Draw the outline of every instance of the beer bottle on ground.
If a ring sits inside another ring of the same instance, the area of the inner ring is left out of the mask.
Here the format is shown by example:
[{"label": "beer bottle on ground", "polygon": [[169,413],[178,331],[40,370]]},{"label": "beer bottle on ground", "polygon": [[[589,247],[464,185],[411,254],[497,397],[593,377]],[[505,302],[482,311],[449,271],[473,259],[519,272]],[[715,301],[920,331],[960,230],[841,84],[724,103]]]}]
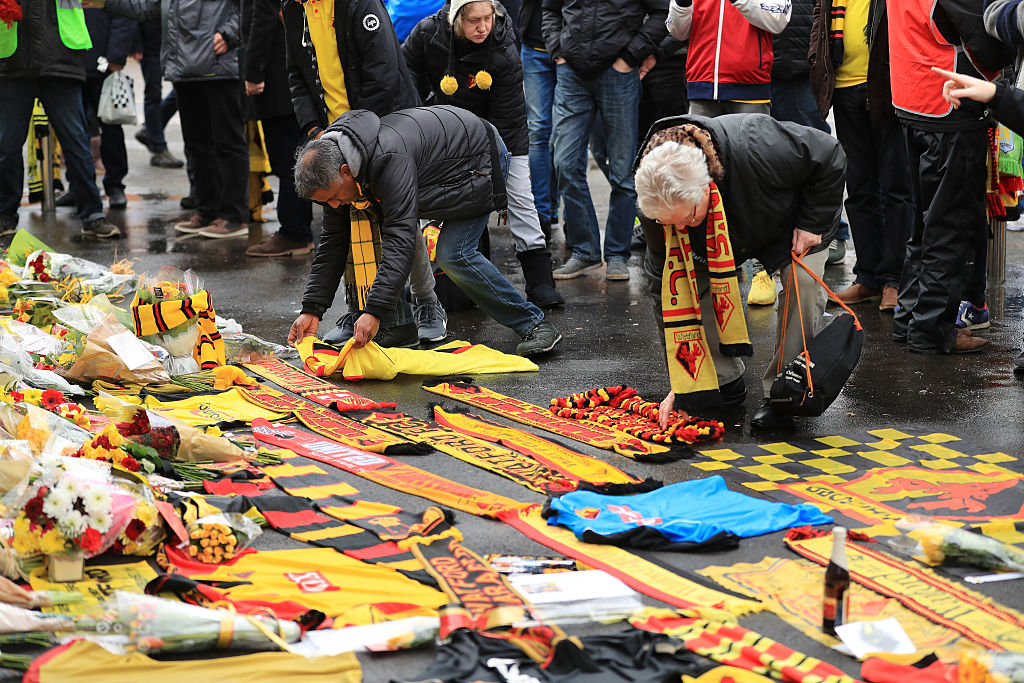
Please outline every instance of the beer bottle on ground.
[{"label": "beer bottle on ground", "polygon": [[833,546],[830,560],[825,573],[822,630],[825,633],[836,637],[836,627],[847,622],[848,614],[850,579],[846,549],[847,529],[837,525],[833,530]]}]

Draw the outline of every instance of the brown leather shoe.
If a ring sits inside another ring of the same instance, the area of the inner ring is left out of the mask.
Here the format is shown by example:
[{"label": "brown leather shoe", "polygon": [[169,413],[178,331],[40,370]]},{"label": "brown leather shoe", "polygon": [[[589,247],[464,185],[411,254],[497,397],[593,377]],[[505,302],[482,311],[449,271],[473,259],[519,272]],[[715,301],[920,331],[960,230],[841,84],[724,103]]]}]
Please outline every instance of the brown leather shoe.
[{"label": "brown leather shoe", "polygon": [[278,232],[273,235],[252,246],[248,247],[245,254],[254,257],[276,257],[308,254],[312,251],[313,243],[305,240],[292,240]]},{"label": "brown leather shoe", "polygon": [[949,353],[956,354],[963,354],[980,352],[986,348],[990,343],[988,339],[974,335],[970,332],[965,330],[958,330],[957,336]]},{"label": "brown leather shoe", "polygon": [[840,300],[849,305],[865,302],[877,300],[881,298],[881,291],[869,288],[859,283],[854,283],[836,295]]},{"label": "brown leather shoe", "polygon": [[898,289],[893,286],[887,286],[882,289],[881,303],[880,301],[879,310],[883,312],[893,312],[898,303]]},{"label": "brown leather shoe", "polygon": [[207,226],[198,231],[199,236],[215,239],[219,239],[237,237],[247,235],[249,230],[249,224],[246,222],[237,223],[229,222],[225,219],[221,218],[217,218]]},{"label": "brown leather shoe", "polygon": [[194,214],[186,221],[175,223],[174,228],[176,231],[188,234],[194,234],[206,227],[211,223],[211,220],[206,219],[198,214]]}]

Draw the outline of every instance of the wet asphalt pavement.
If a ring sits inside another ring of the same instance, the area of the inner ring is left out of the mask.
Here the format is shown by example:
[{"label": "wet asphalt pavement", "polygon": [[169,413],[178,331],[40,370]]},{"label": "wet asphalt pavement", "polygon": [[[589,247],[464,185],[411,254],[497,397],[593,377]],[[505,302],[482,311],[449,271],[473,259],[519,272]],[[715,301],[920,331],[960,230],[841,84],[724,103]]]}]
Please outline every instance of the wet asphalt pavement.
[{"label": "wet asphalt pavement", "polygon": [[[774,347],[774,312],[771,307],[752,308],[746,313],[756,355],[748,363],[746,412],[729,415],[724,445],[826,436],[889,427],[951,433],[980,445],[989,453],[1001,451],[1019,458],[1024,430],[1024,386],[1012,374],[1012,361],[1019,351],[1024,323],[1021,316],[1024,243],[1020,233],[1009,233],[1006,284],[989,286],[992,328],[982,333],[993,341],[990,352],[972,356],[924,356],[911,354],[889,340],[892,316],[877,312],[876,302],[855,307],[866,332],[861,362],[839,399],[821,418],[800,419],[791,434],[751,434],[748,420],[760,402],[759,379]],[[127,177],[128,209],[110,212],[110,219],[125,230],[125,239],[113,243],[81,239],[69,208],[44,217],[37,204],[21,208],[21,224],[56,249],[107,264],[122,258],[134,259],[136,272],[153,271],[163,265],[191,268],[204,277],[219,315],[236,319],[247,332],[282,343],[299,308],[310,258],[255,259],[244,256],[247,239],[208,240],[201,237],[177,238],[170,222],[188,215],[177,203],[188,187],[184,171],[150,168],[147,153],[132,137],[135,128],[126,127],[131,171]],[[628,384],[653,401],[663,397],[668,387],[655,322],[644,291],[639,252],[634,252],[629,282],[607,282],[601,270],[557,285],[569,304],[550,316],[565,337],[553,353],[539,361],[539,373],[480,376],[481,385],[536,403],[593,387]],[[499,523],[458,513],[457,519],[468,546],[482,554],[493,552],[544,555],[552,552]],[[542,502],[542,496],[499,477],[442,454],[416,457],[412,463],[443,476],[520,500]],[[683,570],[789,555],[778,533],[744,541],[737,551],[690,555],[657,553],[653,556]],[[438,398],[419,389],[420,378],[401,376],[392,382],[363,381],[353,389],[376,400],[394,400],[403,411],[426,419],[430,402]],[[476,310],[451,314],[449,339],[464,339],[514,353],[515,336]],[[857,674],[857,662],[833,653],[767,613],[745,618],[740,623]],[[416,675],[432,659],[432,648],[409,652],[361,657],[366,682]],[[706,475],[684,461],[663,465],[639,465],[615,454],[573,444],[635,474],[674,482]],[[491,227],[492,260],[521,291],[524,281],[506,228]],[[428,502],[347,475],[343,476],[367,497],[419,510]],[[1024,610],[1024,596],[1017,581],[973,587],[1009,606]],[[852,282],[852,243],[845,265],[827,268],[826,279],[836,290]],[[591,185],[601,220],[607,211],[607,185],[598,172],[591,171]],[[269,531],[260,541],[263,548],[295,547],[295,542]],[[561,226],[557,226],[552,246],[557,264],[566,256]],[[182,154],[176,119],[168,129],[173,153]],[[342,295],[323,321],[326,327],[342,314]],[[266,209],[265,235],[276,229],[273,209]],[[254,230],[249,241],[258,241],[261,232]],[[571,633],[591,630],[569,627]]]}]

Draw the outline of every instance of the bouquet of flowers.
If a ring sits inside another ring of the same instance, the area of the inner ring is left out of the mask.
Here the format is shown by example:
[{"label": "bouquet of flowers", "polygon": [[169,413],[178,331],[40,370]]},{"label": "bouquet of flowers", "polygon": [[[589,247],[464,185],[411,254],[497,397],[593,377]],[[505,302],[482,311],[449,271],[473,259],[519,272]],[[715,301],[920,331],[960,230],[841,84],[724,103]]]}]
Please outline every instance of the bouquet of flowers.
[{"label": "bouquet of flowers", "polygon": [[43,283],[48,283],[52,281],[53,277],[51,267],[51,258],[48,251],[40,249],[32,253],[26,258],[26,262],[22,274],[22,280],[31,280]]},{"label": "bouquet of flowers", "polygon": [[163,541],[166,536],[161,516],[149,487],[132,482],[119,481],[117,485],[132,492],[138,502],[131,520],[114,542],[110,549],[121,554],[147,556],[152,555],[159,543]]},{"label": "bouquet of flowers", "polygon": [[[167,349],[171,356],[163,365],[170,375],[183,375],[197,372],[200,368],[193,355],[200,332],[197,319],[197,312],[192,312],[190,316],[183,313],[192,307],[184,307],[175,315],[153,316],[151,332],[143,325],[137,323],[137,331],[145,340]],[[183,271],[165,266],[154,276],[142,275],[132,306],[133,311],[161,311],[169,313],[173,309],[172,302],[184,302],[204,289],[202,281],[192,270]],[[168,318],[175,320],[178,324],[166,323]]]},{"label": "bouquet of flowers", "polygon": [[235,513],[223,513],[202,517],[188,525],[187,530],[189,537],[187,545],[189,555],[200,562],[216,564],[232,559],[249,545],[263,532],[256,523],[243,515]]},{"label": "bouquet of flowers", "polygon": [[969,566],[1002,571],[1024,571],[1024,551],[993,538],[941,523],[923,516],[910,515],[897,522],[895,526],[904,535],[894,542],[895,546],[932,565]]},{"label": "bouquet of flowers", "polygon": [[967,651],[961,655],[957,672],[957,683],[1024,683],[1024,654],[1005,652],[983,651]]},{"label": "bouquet of flowers", "polygon": [[176,429],[171,425],[156,426],[151,423],[149,412],[141,406],[124,405],[120,415],[126,419],[116,422],[116,430],[122,436],[135,442],[151,448],[162,458],[172,460],[177,452],[180,441],[180,437]]},{"label": "bouquet of flowers", "polygon": [[99,435],[84,444],[73,456],[108,462],[115,466],[131,472],[139,472],[152,473],[163,464],[155,450],[134,443],[125,439],[119,432],[116,426],[112,424],[108,424]]},{"label": "bouquet of flowers", "polygon": [[100,619],[79,618],[78,629],[126,633],[137,649],[142,653],[191,652],[220,649],[245,650],[277,650],[284,644],[296,642],[301,636],[301,628],[297,623],[264,616],[237,615],[225,610],[212,609],[152,596],[117,591],[112,602],[108,603],[108,614]]}]

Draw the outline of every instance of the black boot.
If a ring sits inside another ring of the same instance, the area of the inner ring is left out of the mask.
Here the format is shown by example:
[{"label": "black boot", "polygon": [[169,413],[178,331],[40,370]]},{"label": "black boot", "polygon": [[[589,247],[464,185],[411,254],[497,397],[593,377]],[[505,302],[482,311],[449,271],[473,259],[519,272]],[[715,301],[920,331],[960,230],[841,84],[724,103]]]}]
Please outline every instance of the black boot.
[{"label": "black boot", "polygon": [[521,264],[526,282],[526,291],[528,300],[541,308],[550,308],[563,306],[565,302],[561,294],[556,290],[552,274],[552,260],[550,251],[545,248],[537,248],[529,251],[518,253],[517,257]]}]

